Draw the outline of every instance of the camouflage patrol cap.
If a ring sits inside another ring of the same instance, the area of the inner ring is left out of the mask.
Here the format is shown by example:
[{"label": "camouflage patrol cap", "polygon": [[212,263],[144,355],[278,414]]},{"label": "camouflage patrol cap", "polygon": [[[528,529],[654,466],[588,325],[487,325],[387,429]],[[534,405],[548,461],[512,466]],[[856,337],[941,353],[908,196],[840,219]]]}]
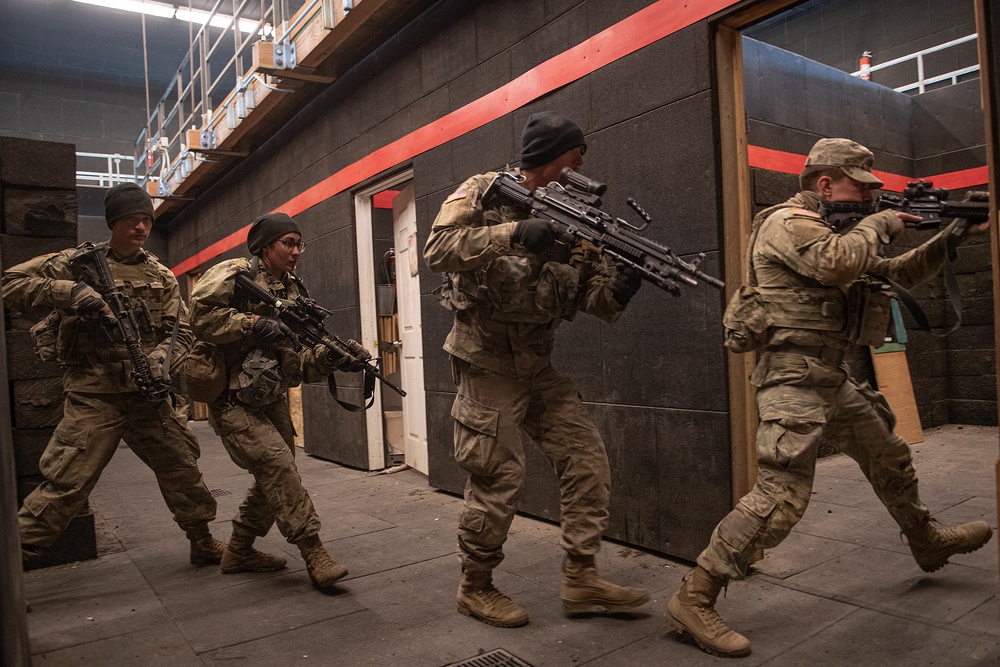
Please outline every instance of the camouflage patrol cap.
[{"label": "camouflage patrol cap", "polygon": [[804,172],[819,167],[840,168],[847,176],[856,181],[870,184],[875,187],[881,187],[884,183],[871,173],[874,156],[870,150],[858,143],[848,139],[840,138],[826,138],[818,140],[810,151],[807,158]]}]

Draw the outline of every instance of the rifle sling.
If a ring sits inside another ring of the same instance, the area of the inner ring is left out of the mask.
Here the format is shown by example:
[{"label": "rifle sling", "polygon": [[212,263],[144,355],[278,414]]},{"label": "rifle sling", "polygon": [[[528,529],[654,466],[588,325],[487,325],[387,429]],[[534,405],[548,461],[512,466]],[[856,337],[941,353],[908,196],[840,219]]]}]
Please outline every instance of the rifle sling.
[{"label": "rifle sling", "polygon": [[916,322],[919,329],[940,338],[946,337],[958,329],[962,323],[961,307],[962,303],[961,295],[949,252],[945,254],[944,267],[944,277],[950,303],[957,319],[952,327],[942,333],[933,331],[925,312],[909,290],[896,282],[886,277],[882,277],[890,284],[900,300],[906,307]]},{"label": "rifle sling", "polygon": [[328,377],[328,387],[331,395],[340,406],[351,412],[363,412],[370,408],[374,402],[374,393],[376,378],[374,374],[369,373],[365,373],[364,390],[364,405],[356,405],[339,399],[335,375],[332,371]]}]

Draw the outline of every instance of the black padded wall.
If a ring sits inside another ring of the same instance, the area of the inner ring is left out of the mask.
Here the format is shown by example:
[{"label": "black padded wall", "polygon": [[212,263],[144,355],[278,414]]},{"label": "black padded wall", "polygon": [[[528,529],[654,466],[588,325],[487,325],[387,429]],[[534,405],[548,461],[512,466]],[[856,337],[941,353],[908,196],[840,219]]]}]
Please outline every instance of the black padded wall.
[{"label": "black padded wall", "polygon": [[[449,1],[439,3],[334,84],[278,134],[169,225],[170,257],[179,262],[377,148],[474,100],[647,5],[649,1],[609,3],[594,0],[532,3],[499,0],[478,3]],[[559,330],[555,366],[574,380],[606,439],[614,475],[610,537],[692,559],[731,504],[729,429],[725,367],[720,328],[721,293],[705,286],[689,289],[676,299],[647,285],[615,326],[582,314]],[[468,176],[516,161],[521,130],[530,112],[551,108],[573,117],[583,128],[589,145],[584,172],[609,184],[606,208],[616,215],[634,216],[623,201],[633,195],[656,219],[648,234],[682,254],[706,252],[706,271],[719,276],[719,188],[709,26],[700,22],[578,80],[518,110],[416,157],[412,163],[418,222],[418,247],[422,247],[441,202]],[[309,247],[298,268],[316,298],[336,311],[329,325],[346,337],[359,334],[357,277],[352,196],[345,191],[296,216]],[[451,405],[455,391],[448,359],[441,347],[452,321],[431,292],[442,280],[420,263],[431,486],[460,493],[466,480],[452,459]],[[306,451],[361,468],[367,463],[362,419],[333,406],[323,386],[307,386],[304,392]],[[521,509],[554,520],[559,511],[554,476],[544,458],[528,445],[528,478]],[[241,254],[233,250],[218,259]]]},{"label": "black padded wall", "polygon": [[[744,55],[749,145],[805,155],[818,137],[848,136],[873,149],[877,169],[918,179],[985,166],[983,118],[979,105],[978,81],[968,81],[911,97],[877,84],[856,79],[847,74],[770,45],[744,37]],[[996,377],[993,326],[991,260],[986,238],[973,238],[962,247],[955,265],[963,301],[963,327],[946,339],[919,331],[908,313],[904,315],[910,337],[907,354],[921,421],[925,427],[947,423],[996,424]],[[784,200],[798,189],[796,176],[753,168],[754,204],[759,209]],[[935,328],[949,326],[955,320],[942,278],[913,290]],[[908,230],[887,252],[900,253],[923,242],[927,234]],[[865,365],[857,365],[858,372],[871,372]]]}]

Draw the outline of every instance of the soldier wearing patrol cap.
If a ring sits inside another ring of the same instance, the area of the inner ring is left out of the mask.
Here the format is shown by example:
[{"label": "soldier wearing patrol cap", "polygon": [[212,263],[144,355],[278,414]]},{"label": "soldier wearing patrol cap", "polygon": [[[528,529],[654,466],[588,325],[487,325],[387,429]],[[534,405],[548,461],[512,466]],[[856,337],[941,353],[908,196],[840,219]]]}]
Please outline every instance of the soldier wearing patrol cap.
[{"label": "soldier wearing patrol cap", "polygon": [[299,548],[314,586],[329,593],[348,572],[347,566],[332,559],[319,539],[320,521],[309,494],[300,479],[295,462],[294,429],[287,400],[287,388],[326,379],[335,369],[357,371],[322,346],[300,348],[292,331],[278,319],[272,307],[250,301],[236,287],[237,272],[249,272],[256,284],[282,300],[293,301],[301,294],[309,295],[294,271],[304,246],[297,223],[284,213],[269,213],[255,220],[247,235],[247,247],[254,259],[239,258],[223,261],[207,270],[191,293],[191,324],[199,339],[217,345],[224,355],[229,386],[211,403],[209,421],[235,463],[250,472],[254,479],[233,521],[233,532],[221,561],[222,573],[269,572],[285,568],[286,559],[253,549],[254,539],[266,535],[274,524],[286,540]]},{"label": "soldier wearing patrol cap", "polygon": [[[550,358],[557,326],[581,310],[609,322],[616,321],[639,286],[639,279],[619,267],[609,266],[600,249],[586,242],[561,244],[546,220],[530,218],[524,210],[494,202],[484,204],[481,196],[497,173],[493,172],[471,177],[443,202],[423,252],[430,269],[448,275],[438,294],[443,306],[455,311],[454,325],[443,346],[450,355],[458,390],[452,411],[456,462],[469,474],[458,532],[462,577],[457,596],[458,612],[499,627],[517,627],[528,623],[528,613],[492,585],[492,570],[504,559],[503,546],[524,485],[524,437],[526,433],[552,464],[560,484],[564,583],[561,598],[567,616],[599,609],[628,610],[648,601],[647,591],[615,585],[599,576],[594,561],[609,520],[610,470],[604,443],[572,383],[553,369]],[[532,114],[523,131],[520,170],[529,191],[558,179],[563,168],[580,169],[586,147],[583,131],[570,119],[551,111]]]},{"label": "soldier wearing patrol cap", "polygon": [[[216,515],[216,502],[204,482],[197,463],[200,453],[199,443],[186,424],[186,415],[171,404],[162,420],[157,408],[147,402],[131,379],[129,355],[123,342],[111,340],[102,321],[113,313],[95,289],[74,268],[69,259],[76,249],[38,257],[3,272],[3,303],[10,309],[47,317],[32,330],[40,355],[56,359],[65,367],[63,416],[38,464],[45,481],[27,496],[19,513],[23,561],[30,562],[55,541],[84,504],[122,439],[154,472],[164,500],[191,543],[190,562],[197,565],[220,563],[224,544],[211,536],[208,526]],[[105,219],[112,233],[104,251],[113,277],[136,305],[145,304],[150,316],[148,330],[141,331],[141,341],[154,375],[160,373],[170,347],[175,321],[178,329],[172,352],[171,375],[194,343],[175,276],[143,247],[152,227],[154,209],[148,193],[134,182],[112,186],[105,198]]]},{"label": "soldier wearing patrol cap", "polygon": [[[850,345],[882,345],[891,311],[888,278],[908,288],[928,281],[938,273],[946,257],[949,227],[918,247],[891,259],[880,257],[881,246],[892,242],[915,216],[888,210],[864,217],[851,228],[833,228],[821,213],[825,202],[867,202],[882,183],[871,171],[873,153],[859,144],[846,139],[821,139],[813,146],[800,177],[801,191],[787,201],[758,213],[751,227],[747,284],[759,292],[761,313],[751,314],[771,322],[751,382],[756,386],[759,423],[756,440],[759,472],[756,485],[718,525],[697,562],[667,606],[667,622],[679,632],[689,634],[704,651],[728,658],[750,654],[750,641],[726,626],[714,608],[717,595],[730,579],[744,579],[756,552],[777,546],[804,514],[812,490],[819,439],[823,436],[856,461],[883,504],[900,527],[919,567],[928,573],[943,567],[952,555],[974,551],[989,541],[993,530],[982,520],[944,529],[932,519],[920,498],[909,446],[893,432],[895,418],[885,398],[867,384],[850,378],[842,361]],[[751,319],[750,310],[737,310],[734,319]]]}]

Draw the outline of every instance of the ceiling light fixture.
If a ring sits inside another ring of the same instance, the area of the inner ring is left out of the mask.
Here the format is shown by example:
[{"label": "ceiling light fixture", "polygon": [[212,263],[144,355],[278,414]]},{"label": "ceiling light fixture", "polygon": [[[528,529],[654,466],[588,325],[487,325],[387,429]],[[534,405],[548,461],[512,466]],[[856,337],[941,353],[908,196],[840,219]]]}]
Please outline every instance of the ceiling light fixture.
[{"label": "ceiling light fixture", "polygon": [[[201,25],[208,23],[211,12],[197,9],[190,10],[185,7],[177,7],[171,4],[152,0],[73,0],[80,3],[127,11],[165,18],[172,18]],[[216,14],[211,19],[211,26],[223,29],[230,29],[234,20],[231,16]],[[258,22],[248,19],[240,19],[239,26],[241,32],[248,33],[255,31]]]}]

